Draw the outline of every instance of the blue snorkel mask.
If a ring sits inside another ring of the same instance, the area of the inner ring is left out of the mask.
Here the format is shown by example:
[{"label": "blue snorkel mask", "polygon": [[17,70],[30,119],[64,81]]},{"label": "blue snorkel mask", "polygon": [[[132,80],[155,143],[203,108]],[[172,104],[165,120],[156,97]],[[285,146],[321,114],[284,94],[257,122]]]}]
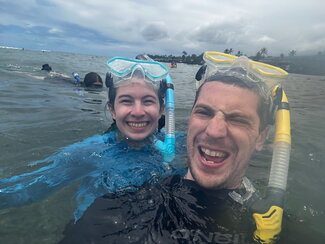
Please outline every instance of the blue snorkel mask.
[{"label": "blue snorkel mask", "polygon": [[120,57],[115,57],[107,61],[107,65],[112,85],[116,88],[131,81],[129,80],[135,75],[142,78],[146,82],[152,85],[155,90],[157,91],[161,85],[163,80],[166,82],[166,91],[165,98],[166,96],[165,109],[165,121],[166,129],[164,141],[159,140],[155,137],[154,142],[154,147],[161,152],[164,158],[164,162],[167,163],[171,162],[174,158],[175,154],[175,126],[174,111],[175,107],[174,102],[174,89],[172,80],[168,73],[168,69],[160,63],[152,60],[147,55],[143,55],[145,60],[131,59]]},{"label": "blue snorkel mask", "polygon": [[113,76],[113,81],[114,87],[118,87],[125,81],[129,80],[133,76],[135,72],[142,73],[143,79],[147,82],[153,85],[154,88],[159,89],[160,81],[166,78],[168,74],[168,69],[159,62],[143,60],[131,59],[120,57],[115,57],[107,61],[107,66],[109,71]]}]

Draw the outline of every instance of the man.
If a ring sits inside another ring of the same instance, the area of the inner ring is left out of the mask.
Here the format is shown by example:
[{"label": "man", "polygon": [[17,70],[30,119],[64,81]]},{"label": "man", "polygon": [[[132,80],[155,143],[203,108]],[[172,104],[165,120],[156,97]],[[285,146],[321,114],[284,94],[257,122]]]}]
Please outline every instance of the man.
[{"label": "man", "polygon": [[245,243],[250,242],[254,226],[245,204],[251,199],[254,189],[244,176],[251,157],[254,152],[262,149],[268,130],[267,125],[270,102],[269,97],[264,93],[265,89],[264,84],[244,67],[230,68],[223,72],[207,70],[204,78],[204,82],[197,91],[195,100],[189,121],[187,142],[189,167],[184,179],[179,176],[173,176],[163,180],[155,185],[145,185],[137,190],[120,194],[109,194],[96,200],[79,222],[68,231],[63,243]]},{"label": "man", "polygon": [[267,129],[261,127],[261,121],[258,114],[259,107],[261,102],[258,94],[246,88],[239,87],[234,84],[229,84],[221,82],[206,82],[202,86],[198,94],[198,98],[192,110],[189,122],[188,139],[187,143],[189,160],[189,169],[185,179],[195,180],[200,185],[208,189],[235,189],[239,187],[247,169],[250,157],[255,150],[261,150],[267,133]]}]

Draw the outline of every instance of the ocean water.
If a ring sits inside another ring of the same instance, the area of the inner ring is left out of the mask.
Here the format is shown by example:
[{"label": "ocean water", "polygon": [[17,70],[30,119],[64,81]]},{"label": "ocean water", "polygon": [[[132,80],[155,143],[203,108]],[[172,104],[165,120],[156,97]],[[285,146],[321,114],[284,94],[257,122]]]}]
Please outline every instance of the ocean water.
[{"label": "ocean water", "polygon": [[[35,170],[37,166],[29,165],[32,161],[43,159],[57,152],[62,148],[71,144],[105,131],[111,122],[104,112],[107,96],[107,90],[88,90],[74,85],[71,73],[77,71],[82,78],[87,72],[95,71],[104,79],[106,71],[105,63],[109,57],[96,56],[67,53],[0,48],[0,179]],[[325,239],[325,164],[324,132],[325,110],[325,76],[317,76],[290,74],[288,79],[283,85],[291,105],[292,133],[292,147],[283,228],[280,243],[324,243]],[[71,197],[78,189],[78,182],[60,189],[41,201],[20,207],[0,210],[0,243],[55,243],[62,238],[62,232],[71,220],[76,203]],[[199,66],[195,65],[178,64],[177,69],[171,69],[170,72],[175,84],[176,131],[186,131],[187,121],[194,98],[195,81],[194,76]],[[267,184],[272,151],[271,145],[267,145],[266,149],[253,158],[247,175],[262,192]],[[50,74],[41,70],[41,66],[46,63],[50,64],[54,72]]]}]

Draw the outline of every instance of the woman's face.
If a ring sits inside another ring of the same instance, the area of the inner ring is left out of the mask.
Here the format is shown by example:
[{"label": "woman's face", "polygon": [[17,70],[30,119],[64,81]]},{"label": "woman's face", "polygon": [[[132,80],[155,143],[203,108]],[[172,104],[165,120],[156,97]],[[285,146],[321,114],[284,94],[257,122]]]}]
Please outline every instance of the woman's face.
[{"label": "woman's face", "polygon": [[128,138],[137,141],[143,140],[152,134],[158,126],[158,121],[161,116],[163,110],[160,106],[157,93],[151,86],[141,79],[137,78],[132,78],[132,81],[120,86],[116,90],[116,99],[115,97],[114,107],[110,107],[112,118],[116,120],[116,124],[122,134]]}]

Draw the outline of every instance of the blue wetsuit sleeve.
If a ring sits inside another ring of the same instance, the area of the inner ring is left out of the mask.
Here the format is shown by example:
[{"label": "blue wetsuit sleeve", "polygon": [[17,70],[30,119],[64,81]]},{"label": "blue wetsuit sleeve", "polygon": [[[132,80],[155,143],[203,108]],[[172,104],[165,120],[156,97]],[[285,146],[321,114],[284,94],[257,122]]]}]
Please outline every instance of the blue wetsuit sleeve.
[{"label": "blue wetsuit sleeve", "polygon": [[29,164],[34,166],[45,165],[37,170],[19,175],[13,176],[9,178],[0,180],[0,208],[15,207],[38,201],[45,198],[52,192],[75,181],[79,180],[90,172],[93,172],[94,167],[91,163],[98,155],[93,153],[96,149],[98,144],[103,144],[103,136],[96,135],[81,142],[75,143],[64,148],[57,154],[55,154],[43,160],[36,161]]}]

